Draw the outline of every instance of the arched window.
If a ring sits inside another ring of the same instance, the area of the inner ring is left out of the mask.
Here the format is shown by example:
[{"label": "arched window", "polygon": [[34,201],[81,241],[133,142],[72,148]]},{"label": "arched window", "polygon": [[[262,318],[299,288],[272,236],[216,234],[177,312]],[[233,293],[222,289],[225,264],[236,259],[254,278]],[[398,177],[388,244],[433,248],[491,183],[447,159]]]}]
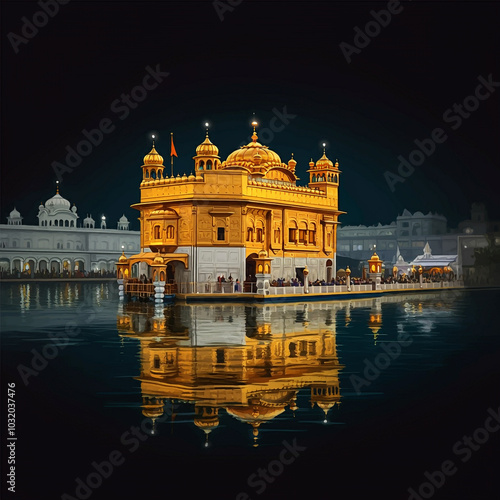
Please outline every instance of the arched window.
[{"label": "arched window", "polygon": [[168,239],[173,239],[174,237],[174,227],[171,225],[170,224],[167,228],[167,235],[166,235]]},{"label": "arched window", "polygon": [[209,170],[212,170],[212,162],[213,161],[209,160],[207,162],[207,168],[205,169]]},{"label": "arched window", "polygon": [[148,178],[149,178],[149,170],[146,170],[145,173],[145,177]]},{"label": "arched window", "polygon": [[334,182],[337,183],[338,183],[338,176],[336,173],[334,176]]},{"label": "arched window", "polygon": [[70,226],[70,227],[74,227],[74,221],[71,221]]},{"label": "arched window", "polygon": [[315,174],[313,174],[312,178],[312,182],[316,182],[317,178]]},{"label": "arched window", "polygon": [[65,227],[69,227],[69,221],[67,220],[65,220]]},{"label": "arched window", "polygon": [[309,227],[309,244],[311,244],[315,245],[316,243],[316,227],[314,223],[311,223]]},{"label": "arched window", "polygon": [[289,242],[292,243],[297,243],[297,227],[295,222],[293,220],[289,228]]},{"label": "arched window", "polygon": [[156,172],[157,171],[153,170],[151,172],[151,178],[156,179]]},{"label": "arched window", "polygon": [[262,242],[263,240],[263,228],[259,227],[256,231],[256,241],[258,242]]},{"label": "arched window", "polygon": [[154,234],[153,236],[155,240],[160,239],[160,226],[155,224],[153,232]]},{"label": "arched window", "polygon": [[252,242],[253,240],[253,229],[252,227],[248,227],[247,230],[247,241]]},{"label": "arched window", "polygon": [[58,225],[58,220],[55,220],[54,222],[57,227]]}]

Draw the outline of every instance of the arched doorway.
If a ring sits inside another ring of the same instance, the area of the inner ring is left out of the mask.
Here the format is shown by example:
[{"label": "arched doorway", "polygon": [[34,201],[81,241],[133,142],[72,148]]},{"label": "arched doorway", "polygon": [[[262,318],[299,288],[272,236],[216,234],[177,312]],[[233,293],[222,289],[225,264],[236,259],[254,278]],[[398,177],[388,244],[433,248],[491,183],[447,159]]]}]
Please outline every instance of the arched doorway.
[{"label": "arched doorway", "polygon": [[332,282],[333,274],[333,263],[331,259],[328,259],[326,262],[326,279],[327,283],[331,283]]},{"label": "arched doorway", "polygon": [[255,260],[259,256],[255,253],[251,253],[246,259],[246,266],[245,281],[250,282],[255,282],[256,280],[255,276],[256,272],[256,264]]},{"label": "arched doorway", "polygon": [[168,284],[171,284],[175,282],[175,266],[171,263],[170,262],[167,266],[166,270],[167,276],[167,280],[166,280]]}]

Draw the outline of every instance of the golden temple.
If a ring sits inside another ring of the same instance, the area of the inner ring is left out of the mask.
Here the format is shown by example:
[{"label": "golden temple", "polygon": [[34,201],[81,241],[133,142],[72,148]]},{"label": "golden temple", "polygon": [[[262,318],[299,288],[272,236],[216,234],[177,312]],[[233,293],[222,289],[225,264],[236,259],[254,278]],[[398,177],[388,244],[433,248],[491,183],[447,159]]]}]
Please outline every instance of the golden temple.
[{"label": "golden temple", "polygon": [[140,212],[141,250],[139,254],[128,257],[123,254],[117,265],[118,278],[126,281],[144,277],[172,285],[179,283],[204,283],[215,282],[222,277],[241,284],[241,291],[245,291],[243,283],[256,284],[255,288],[266,289],[271,279],[298,280],[303,281],[304,269],[309,273],[309,279],[331,281],[335,276],[338,217],[344,213],[338,209],[339,163],[329,160],[325,151],[318,161],[309,163],[309,183],[304,186],[297,185],[296,164],[292,154],[288,163],[284,163],[276,152],[259,142],[254,121],[251,142],[234,151],[222,162],[218,148],[209,138],[208,129],[204,140],[197,148],[191,173],[168,177],[164,161],[154,146],[143,160],[140,202],[131,206]]}]

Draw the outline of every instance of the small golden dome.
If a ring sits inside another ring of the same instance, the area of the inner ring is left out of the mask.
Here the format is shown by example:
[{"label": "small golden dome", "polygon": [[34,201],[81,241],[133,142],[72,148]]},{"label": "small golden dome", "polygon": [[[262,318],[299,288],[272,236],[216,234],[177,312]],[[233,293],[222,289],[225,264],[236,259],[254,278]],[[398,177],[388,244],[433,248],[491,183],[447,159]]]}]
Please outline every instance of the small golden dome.
[{"label": "small golden dome", "polygon": [[324,168],[332,168],[333,166],[333,162],[327,158],[326,153],[323,153],[323,155],[316,163],[316,167],[321,169]]},{"label": "small golden dome", "polygon": [[127,262],[128,259],[127,258],[124,253],[123,251],[122,254],[119,258],[119,262],[122,263]]},{"label": "small golden dome", "polygon": [[315,167],[315,163],[311,157],[310,163],[309,161],[309,166],[310,168],[314,168]]},{"label": "small golden dome", "polygon": [[163,165],[163,158],[156,150],[154,146],[153,146],[151,150],[144,158],[144,165]]},{"label": "small golden dome", "polygon": [[263,250],[261,250],[258,255],[260,259],[261,258],[267,258],[268,256],[268,255],[267,251]]},{"label": "small golden dome", "polygon": [[206,156],[217,157],[218,159],[219,149],[209,140],[208,131],[205,139],[204,142],[199,145],[196,149],[196,155],[199,156]]},{"label": "small golden dome", "polygon": [[159,255],[155,257],[153,262],[156,264],[162,264],[164,263],[164,259],[160,256]]},{"label": "small golden dome", "polygon": [[191,173],[190,174],[188,177],[188,181],[193,181],[195,180],[195,176]]},{"label": "small golden dome", "polygon": [[292,152],[291,157],[291,158],[288,162],[288,167],[293,171],[294,171],[297,163],[294,159],[293,154]]}]

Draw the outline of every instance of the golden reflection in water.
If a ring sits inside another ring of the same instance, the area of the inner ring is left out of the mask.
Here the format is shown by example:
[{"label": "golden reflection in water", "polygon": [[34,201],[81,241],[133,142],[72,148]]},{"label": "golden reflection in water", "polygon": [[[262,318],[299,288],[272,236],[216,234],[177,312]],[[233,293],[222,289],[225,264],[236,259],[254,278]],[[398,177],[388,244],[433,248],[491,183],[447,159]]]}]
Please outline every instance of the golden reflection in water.
[{"label": "golden reflection in water", "polygon": [[30,298],[31,293],[31,289],[30,284],[21,284],[20,287],[20,305],[21,313],[25,313],[26,312],[30,309],[31,297]]},{"label": "golden reflection in water", "polygon": [[208,435],[219,426],[219,415],[221,410],[251,427],[255,447],[258,441],[259,427],[284,413],[287,408],[294,413],[297,409],[297,394],[300,389],[309,388],[309,404],[321,408],[326,423],[333,408],[340,404],[341,396],[338,373],[344,368],[339,362],[336,345],[336,309],[342,308],[333,304],[261,306],[202,305],[146,308],[143,304],[130,303],[119,307],[117,325],[120,336],[138,339],[140,344],[140,380],[143,399],[143,414],[154,421],[163,414],[165,401],[194,403],[194,424]]}]

